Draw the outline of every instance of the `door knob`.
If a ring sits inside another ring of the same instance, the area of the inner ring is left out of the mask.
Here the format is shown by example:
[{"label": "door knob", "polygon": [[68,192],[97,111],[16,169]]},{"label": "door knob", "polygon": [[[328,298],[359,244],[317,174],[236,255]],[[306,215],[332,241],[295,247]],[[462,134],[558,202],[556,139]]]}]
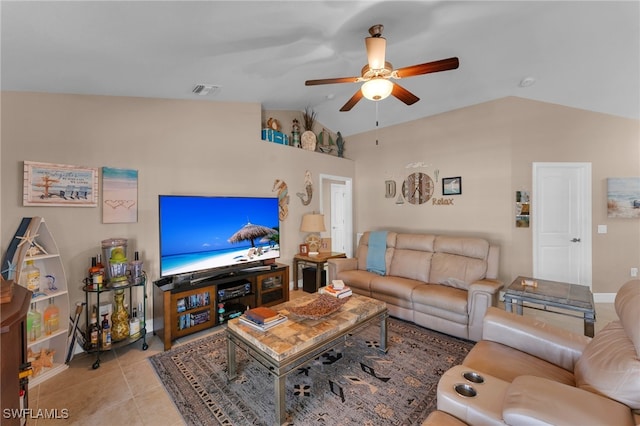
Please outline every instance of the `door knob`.
[{"label": "door knob", "polygon": [[579,238],[574,238],[570,241],[573,242],[579,242],[582,240]]}]

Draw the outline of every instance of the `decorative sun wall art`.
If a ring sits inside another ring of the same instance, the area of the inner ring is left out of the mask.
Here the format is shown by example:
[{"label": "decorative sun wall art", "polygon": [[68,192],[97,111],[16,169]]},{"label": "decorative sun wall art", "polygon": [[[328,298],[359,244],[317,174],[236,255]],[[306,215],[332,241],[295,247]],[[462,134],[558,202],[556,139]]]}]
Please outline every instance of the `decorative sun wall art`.
[{"label": "decorative sun wall art", "polygon": [[103,223],[133,223],[137,222],[138,197],[138,171],[129,169],[121,169],[106,167],[102,167],[102,173],[103,199],[102,203],[103,211]]},{"label": "decorative sun wall art", "polygon": [[625,178],[607,178],[607,207],[608,217],[613,218],[640,218],[640,177],[629,177]]}]

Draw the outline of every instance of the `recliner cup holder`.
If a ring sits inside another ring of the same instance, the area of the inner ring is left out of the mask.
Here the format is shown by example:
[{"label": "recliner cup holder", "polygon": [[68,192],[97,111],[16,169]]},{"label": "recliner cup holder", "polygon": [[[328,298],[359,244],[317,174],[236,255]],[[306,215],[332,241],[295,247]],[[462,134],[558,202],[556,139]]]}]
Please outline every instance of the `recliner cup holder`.
[{"label": "recliner cup holder", "polygon": [[478,394],[474,387],[468,384],[460,383],[454,385],[454,389],[458,395],[469,398],[474,397]]},{"label": "recliner cup holder", "polygon": [[467,371],[463,373],[462,374],[462,375],[466,380],[470,382],[479,384],[484,383],[484,377],[477,373],[472,371]]}]

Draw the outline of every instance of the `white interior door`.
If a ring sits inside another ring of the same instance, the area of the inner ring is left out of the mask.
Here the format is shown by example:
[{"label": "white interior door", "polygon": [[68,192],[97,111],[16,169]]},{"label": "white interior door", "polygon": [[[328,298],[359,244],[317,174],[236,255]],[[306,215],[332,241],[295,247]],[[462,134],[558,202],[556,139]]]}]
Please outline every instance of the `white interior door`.
[{"label": "white interior door", "polygon": [[592,281],[591,246],[591,163],[533,163],[532,212],[533,250],[533,273],[536,278],[579,284],[591,287]]},{"label": "white interior door", "polygon": [[346,253],[345,222],[345,210],[346,196],[345,185],[337,184],[331,184],[331,227],[332,251],[341,252]]},{"label": "white interior door", "polygon": [[320,174],[320,211],[330,216],[330,230],[332,241],[332,251],[343,252],[349,257],[353,257],[353,209],[352,178]]}]

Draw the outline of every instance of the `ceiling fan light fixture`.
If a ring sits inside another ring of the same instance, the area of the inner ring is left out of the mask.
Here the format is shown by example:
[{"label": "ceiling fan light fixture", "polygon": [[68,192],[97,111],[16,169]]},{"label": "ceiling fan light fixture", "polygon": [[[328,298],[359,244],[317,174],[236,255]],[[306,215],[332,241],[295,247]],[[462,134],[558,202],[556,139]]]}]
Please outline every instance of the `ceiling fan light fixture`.
[{"label": "ceiling fan light fixture", "polygon": [[366,37],[365,41],[369,68],[373,70],[380,70],[385,68],[385,61],[386,39],[382,37]]},{"label": "ceiling fan light fixture", "polygon": [[377,101],[382,100],[388,97],[391,93],[393,89],[393,83],[389,80],[385,78],[374,78],[364,83],[361,88],[361,91],[364,97],[370,100]]}]

